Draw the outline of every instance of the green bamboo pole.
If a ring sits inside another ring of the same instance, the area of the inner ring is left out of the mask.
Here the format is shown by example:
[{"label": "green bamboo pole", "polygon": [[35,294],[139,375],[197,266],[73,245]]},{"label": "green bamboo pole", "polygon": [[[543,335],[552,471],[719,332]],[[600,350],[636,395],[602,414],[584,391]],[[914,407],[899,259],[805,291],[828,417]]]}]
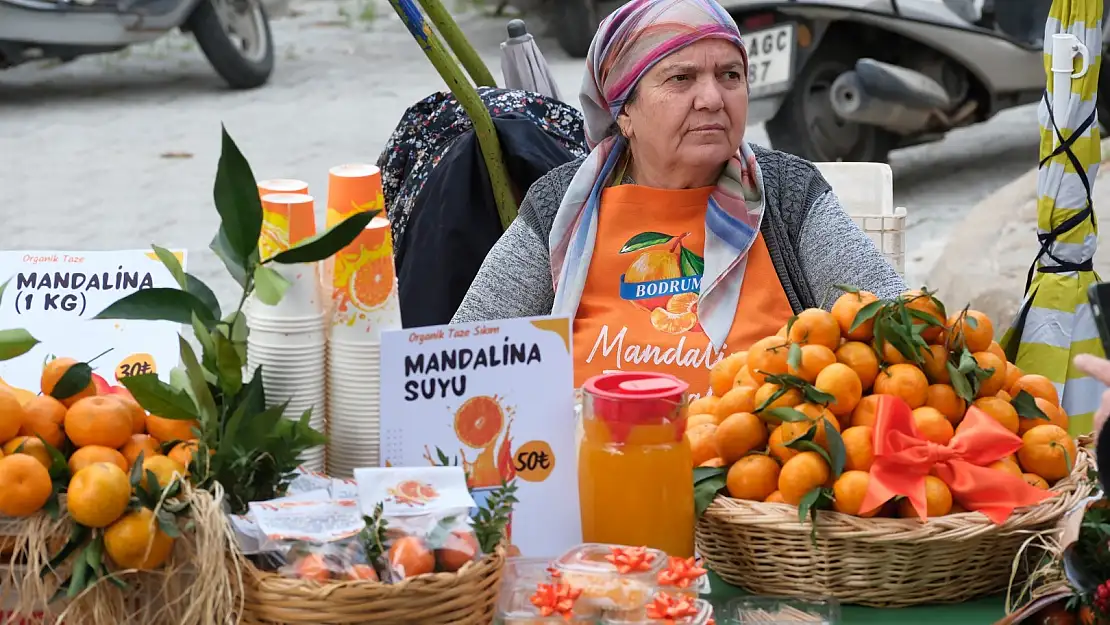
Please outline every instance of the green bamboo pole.
[{"label": "green bamboo pole", "polygon": [[496,81],[487,67],[448,11],[444,7],[441,0],[419,0],[420,5],[429,19],[477,86],[497,87]]},{"label": "green bamboo pole", "polygon": [[410,0],[389,0],[392,6],[469,117],[474,127],[489,175],[495,201],[503,228],[507,229],[517,214],[517,207],[497,134],[490,115],[473,85],[468,81],[466,76],[425,21],[420,9]]}]

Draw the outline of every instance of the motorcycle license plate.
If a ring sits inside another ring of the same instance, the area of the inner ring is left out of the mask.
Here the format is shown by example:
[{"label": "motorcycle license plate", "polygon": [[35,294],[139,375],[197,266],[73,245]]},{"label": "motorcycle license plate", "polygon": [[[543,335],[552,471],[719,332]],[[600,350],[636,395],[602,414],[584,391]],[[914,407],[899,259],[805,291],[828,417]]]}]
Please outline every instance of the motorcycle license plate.
[{"label": "motorcycle license plate", "polygon": [[795,24],[787,23],[770,28],[746,33],[744,38],[748,51],[750,92],[752,97],[772,95],[789,90],[794,76],[794,58],[796,45]]}]

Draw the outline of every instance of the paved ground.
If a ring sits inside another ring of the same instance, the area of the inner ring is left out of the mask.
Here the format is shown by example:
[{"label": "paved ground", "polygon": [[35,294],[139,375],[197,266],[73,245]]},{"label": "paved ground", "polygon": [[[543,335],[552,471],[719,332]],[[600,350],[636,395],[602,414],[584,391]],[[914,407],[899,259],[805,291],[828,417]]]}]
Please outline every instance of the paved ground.
[{"label": "paved ground", "polygon": [[[190,263],[192,270],[215,285],[222,299],[230,297],[232,285],[206,247],[217,225],[210,190],[219,149],[219,123],[224,122],[261,177],[297,177],[309,181],[315,193],[324,194],[328,166],[350,161],[374,161],[405,108],[443,85],[385,0],[293,0],[294,15],[273,23],[278,50],[277,69],[270,86],[241,94],[226,90],[190,39],[172,37],[119,54],[81,60],[58,68],[26,67],[0,73],[0,186],[5,194],[0,249],[105,249],[161,245],[202,250]],[[1037,146],[1035,109],[1027,108],[1004,113],[988,124],[951,135],[943,142],[894,153],[896,202],[910,209],[908,272],[911,283],[922,280],[942,248],[948,229],[959,223],[965,212],[1000,186],[1035,165]],[[459,21],[498,76],[498,46],[506,19],[469,14]],[[552,41],[541,42],[564,93],[577,93],[582,62],[566,58]],[[751,128],[749,140],[767,143],[762,127]]]}]

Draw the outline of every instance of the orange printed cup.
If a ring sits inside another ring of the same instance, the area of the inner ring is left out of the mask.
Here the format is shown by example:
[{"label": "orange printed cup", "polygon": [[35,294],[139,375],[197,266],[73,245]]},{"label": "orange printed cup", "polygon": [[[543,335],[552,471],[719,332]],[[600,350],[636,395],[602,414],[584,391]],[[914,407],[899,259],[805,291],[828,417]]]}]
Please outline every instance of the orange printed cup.
[{"label": "orange printed cup", "polygon": [[259,246],[260,257],[264,260],[276,254],[289,249],[316,234],[314,207],[314,199],[310,195],[291,193],[273,193],[262,196],[263,222]]},{"label": "orange printed cup", "polygon": [[330,229],[354,213],[375,210],[384,210],[384,196],[380,169],[373,165],[356,163],[336,166],[329,169],[329,178],[326,226]]},{"label": "orange printed cup", "polygon": [[309,187],[307,182],[294,179],[271,179],[267,180],[262,180],[257,182],[260,197],[270,194],[281,193],[309,194]]},{"label": "orange printed cup", "polygon": [[399,326],[399,312],[393,256],[393,247],[389,222],[385,218],[375,217],[359,236],[347,247],[336,255],[331,284],[331,290],[334,309],[334,326],[347,336],[371,333],[376,337],[381,330]]}]

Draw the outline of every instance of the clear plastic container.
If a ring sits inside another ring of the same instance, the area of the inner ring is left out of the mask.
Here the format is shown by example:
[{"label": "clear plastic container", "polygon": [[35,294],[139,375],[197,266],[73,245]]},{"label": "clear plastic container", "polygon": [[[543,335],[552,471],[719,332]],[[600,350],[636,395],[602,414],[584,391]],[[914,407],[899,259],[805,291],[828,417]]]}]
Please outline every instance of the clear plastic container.
[{"label": "clear plastic container", "polygon": [[643,372],[614,372],[591,377],[584,383],[578,446],[579,492],[583,537],[587,542],[642,545],[660,549],[673,556],[690,557],[694,555],[694,527],[696,523],[693,492],[693,465],[689,443],[684,436],[686,416],[681,408],[688,385],[674,376]]},{"label": "clear plastic container", "polygon": [[540,584],[558,583],[557,579],[552,576],[554,569],[550,559],[515,557],[506,560],[498,602],[495,624],[504,625],[536,625],[550,623],[569,623],[579,625],[594,625],[597,612],[576,602],[574,615],[568,620],[558,613],[546,617],[531,601]]},{"label": "clear plastic container", "polygon": [[727,604],[727,615],[738,625],[794,625],[798,624],[835,625],[840,622],[840,604],[835,598],[807,598],[761,597],[752,596],[734,599]]},{"label": "clear plastic container", "polygon": [[664,623],[668,625],[705,625],[710,622],[713,617],[713,609],[709,602],[702,600],[693,601],[694,611],[691,615],[679,618],[653,618],[652,611],[646,608],[639,608],[635,610],[607,614],[600,621],[601,625],[658,625]]},{"label": "clear plastic container", "polygon": [[[668,559],[665,553],[657,549],[629,547],[618,545],[588,543],[577,547],[555,561],[555,566],[560,580],[582,591],[579,602],[600,610],[632,610],[646,605],[655,593],[658,574],[667,565]],[[636,565],[630,570],[624,570],[629,561]]]}]

